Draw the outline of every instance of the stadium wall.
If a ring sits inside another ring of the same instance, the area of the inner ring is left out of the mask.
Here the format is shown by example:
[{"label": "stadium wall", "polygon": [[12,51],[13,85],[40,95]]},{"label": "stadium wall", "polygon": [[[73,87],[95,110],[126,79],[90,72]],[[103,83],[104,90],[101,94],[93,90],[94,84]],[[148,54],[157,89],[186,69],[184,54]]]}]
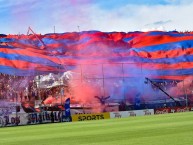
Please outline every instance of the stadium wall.
[{"label": "stadium wall", "polygon": [[[140,110],[124,111],[110,112],[100,113],[80,114],[75,114],[70,117],[72,118],[66,118],[63,113],[59,111],[55,111],[53,112],[54,116],[54,123],[61,122],[69,122],[74,121],[72,122],[81,121],[100,120],[108,119],[119,118],[133,117],[140,116],[157,115],[162,114],[173,113],[186,112],[193,111],[193,107],[168,107],[168,108],[150,109]],[[51,111],[46,111],[48,112],[34,113],[26,113],[8,114],[0,116],[0,127],[15,126],[26,125],[39,124],[50,123],[52,122],[51,117]]]}]

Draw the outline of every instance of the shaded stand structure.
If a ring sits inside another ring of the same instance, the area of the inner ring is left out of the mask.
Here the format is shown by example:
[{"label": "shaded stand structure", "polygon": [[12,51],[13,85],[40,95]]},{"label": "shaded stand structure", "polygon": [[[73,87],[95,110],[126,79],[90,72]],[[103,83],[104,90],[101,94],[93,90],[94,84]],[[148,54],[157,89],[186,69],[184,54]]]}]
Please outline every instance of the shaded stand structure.
[{"label": "shaded stand structure", "polygon": [[[74,106],[92,106],[89,104],[94,104],[99,101],[101,105],[112,105],[116,103],[120,105],[120,104],[125,105],[125,110],[131,110],[135,109],[136,104],[140,105],[139,109],[152,108],[154,107],[147,107],[154,102],[160,104],[160,107],[163,107],[166,103],[170,106],[177,106],[181,105],[184,106],[188,105],[187,95],[184,93],[185,87],[179,89],[178,84],[184,83],[183,80],[170,80],[154,79],[154,82],[152,79],[146,78],[145,79],[141,78],[143,76],[142,71],[131,75],[126,73],[122,74],[128,70],[134,70],[134,64],[129,64],[123,63],[121,64],[83,65],[64,66],[68,71],[61,70],[57,73],[40,74],[36,73],[36,76],[14,76],[2,74],[1,85],[2,91],[1,100],[6,100],[13,103],[17,104],[19,103],[23,106],[24,110],[30,112],[41,111],[41,109],[45,110],[52,107],[56,110],[62,109],[66,97],[71,97]],[[178,89],[174,97],[170,96],[166,91],[173,93],[173,89]],[[114,66],[114,70],[110,75],[108,71],[112,65]],[[150,86],[145,84],[144,82],[150,82]],[[101,102],[101,98],[107,98],[106,100],[102,99],[102,104]],[[76,68],[75,71],[70,68]],[[140,75],[140,79],[136,77]],[[91,69],[92,72],[87,70]],[[9,80],[6,82],[7,78]]]}]

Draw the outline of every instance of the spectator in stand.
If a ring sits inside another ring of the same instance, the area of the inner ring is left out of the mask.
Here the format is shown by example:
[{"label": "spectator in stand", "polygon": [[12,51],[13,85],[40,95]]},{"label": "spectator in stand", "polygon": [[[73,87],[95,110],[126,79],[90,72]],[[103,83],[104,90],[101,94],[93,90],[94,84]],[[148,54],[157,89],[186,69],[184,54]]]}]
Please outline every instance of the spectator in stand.
[{"label": "spectator in stand", "polygon": [[126,105],[124,101],[123,100],[120,104],[119,109],[121,111],[126,111]]},{"label": "spectator in stand", "polygon": [[23,100],[23,93],[24,92],[20,91],[20,96],[19,94],[20,98],[21,103]]}]

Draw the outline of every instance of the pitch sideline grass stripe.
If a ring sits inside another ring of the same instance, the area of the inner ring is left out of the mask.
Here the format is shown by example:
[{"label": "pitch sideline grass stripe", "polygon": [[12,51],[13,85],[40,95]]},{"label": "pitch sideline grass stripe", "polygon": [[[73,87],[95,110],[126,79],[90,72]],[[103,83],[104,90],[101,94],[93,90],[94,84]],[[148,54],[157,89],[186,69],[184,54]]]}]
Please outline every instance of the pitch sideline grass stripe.
[{"label": "pitch sideline grass stripe", "polygon": [[153,145],[163,145],[167,144],[172,145],[181,145],[190,144],[193,140],[190,136],[193,136],[193,112],[185,113],[170,114],[150,116],[128,118],[114,119],[95,121],[77,122],[73,123],[64,123],[50,124],[31,126],[0,128],[0,145],[20,145],[24,144],[31,145],[37,144],[36,145],[68,144],[67,145],[73,144],[92,145],[120,145],[124,144],[128,145],[132,144]]}]

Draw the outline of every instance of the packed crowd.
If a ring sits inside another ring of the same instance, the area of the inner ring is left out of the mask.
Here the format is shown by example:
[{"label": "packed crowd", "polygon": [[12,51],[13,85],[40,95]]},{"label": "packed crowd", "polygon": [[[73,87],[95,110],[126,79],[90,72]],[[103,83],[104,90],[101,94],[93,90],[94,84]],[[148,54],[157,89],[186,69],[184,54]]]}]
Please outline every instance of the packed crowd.
[{"label": "packed crowd", "polygon": [[35,82],[33,77],[28,77],[12,76],[4,74],[0,74],[0,99],[3,99],[8,100],[13,102],[17,101],[18,102],[23,102],[39,100],[44,100],[50,95],[57,96],[60,92],[60,87],[51,88],[47,89],[47,88],[42,89],[37,87],[37,83]]}]

